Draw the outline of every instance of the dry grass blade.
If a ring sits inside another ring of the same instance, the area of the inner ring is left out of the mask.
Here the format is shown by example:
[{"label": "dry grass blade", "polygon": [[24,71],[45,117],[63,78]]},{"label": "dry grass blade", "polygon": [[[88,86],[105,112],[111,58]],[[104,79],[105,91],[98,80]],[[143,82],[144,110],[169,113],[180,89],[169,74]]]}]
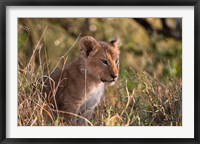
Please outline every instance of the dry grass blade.
[{"label": "dry grass blade", "polygon": [[30,99],[28,100],[32,102],[38,106],[43,110],[44,110],[54,124],[55,121],[54,119],[51,115],[50,112],[43,107],[41,106],[37,103]]},{"label": "dry grass blade", "polygon": [[46,26],[39,40],[34,49],[30,59],[27,65],[27,68],[29,68],[33,62],[34,56],[35,58],[36,50],[38,50],[42,48],[41,43],[41,42],[48,27],[49,26]]},{"label": "dry grass blade", "polygon": [[93,126],[93,124],[87,119],[86,118],[74,113],[64,111],[51,109],[53,111],[65,114],[73,115],[74,116],[80,118],[84,120],[88,123],[91,125],[89,126]]},{"label": "dry grass blade", "polygon": [[37,117],[36,117],[30,126],[33,126],[36,121],[37,121]]},{"label": "dry grass blade", "polygon": [[[134,88],[132,91],[132,93],[130,97],[129,94],[128,95],[128,100],[125,107],[121,113],[120,116],[121,118],[123,114],[124,114],[128,107],[131,103],[132,101],[133,103],[135,90]],[[126,89],[127,93],[129,93],[127,88],[127,84],[126,86]]]}]

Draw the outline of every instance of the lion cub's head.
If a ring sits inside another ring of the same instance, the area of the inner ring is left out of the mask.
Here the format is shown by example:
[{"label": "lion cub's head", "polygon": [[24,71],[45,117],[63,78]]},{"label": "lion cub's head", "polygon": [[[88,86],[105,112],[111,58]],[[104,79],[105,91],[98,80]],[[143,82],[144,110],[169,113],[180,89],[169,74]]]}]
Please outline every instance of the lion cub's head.
[{"label": "lion cub's head", "polygon": [[115,84],[113,83],[117,80],[119,72],[119,52],[120,54],[119,47],[119,43],[117,39],[110,42],[109,43],[98,41],[94,38],[90,36],[84,36],[80,41],[80,45],[79,45],[81,52],[81,54],[84,59],[86,64],[86,68],[89,74],[94,77],[95,80],[107,83],[110,85]]}]

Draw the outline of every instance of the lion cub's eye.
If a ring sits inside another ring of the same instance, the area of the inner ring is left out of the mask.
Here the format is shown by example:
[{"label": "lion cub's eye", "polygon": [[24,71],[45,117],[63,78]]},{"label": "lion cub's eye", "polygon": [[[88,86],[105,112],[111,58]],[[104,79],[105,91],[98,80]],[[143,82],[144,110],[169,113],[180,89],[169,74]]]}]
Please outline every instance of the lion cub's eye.
[{"label": "lion cub's eye", "polygon": [[117,60],[115,62],[117,66],[119,64],[119,60]]},{"label": "lion cub's eye", "polygon": [[108,61],[103,59],[100,61],[106,66],[108,66]]}]

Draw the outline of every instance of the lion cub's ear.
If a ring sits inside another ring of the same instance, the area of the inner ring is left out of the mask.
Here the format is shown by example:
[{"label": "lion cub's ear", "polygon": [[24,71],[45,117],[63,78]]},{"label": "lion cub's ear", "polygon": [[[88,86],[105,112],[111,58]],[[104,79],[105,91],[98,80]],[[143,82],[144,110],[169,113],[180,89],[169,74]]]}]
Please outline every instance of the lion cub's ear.
[{"label": "lion cub's ear", "polygon": [[80,41],[79,45],[82,55],[87,58],[88,57],[94,55],[97,50],[99,46],[99,45],[95,38],[94,38],[90,36],[84,36]]},{"label": "lion cub's ear", "polygon": [[113,47],[118,48],[121,46],[121,43],[119,38],[117,37],[114,38],[114,39],[110,41],[110,43]]}]

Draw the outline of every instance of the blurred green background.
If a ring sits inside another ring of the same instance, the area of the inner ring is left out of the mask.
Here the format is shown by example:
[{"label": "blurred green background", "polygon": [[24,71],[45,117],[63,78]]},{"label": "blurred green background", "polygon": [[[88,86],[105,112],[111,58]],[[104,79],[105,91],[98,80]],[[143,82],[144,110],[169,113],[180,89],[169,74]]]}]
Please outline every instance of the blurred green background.
[{"label": "blurred green background", "polygon": [[[123,74],[123,70],[131,67],[137,71],[145,71],[157,77],[162,78],[167,76],[174,77],[181,77],[182,73],[182,41],[171,37],[167,37],[161,34],[154,32],[150,33],[141,25],[133,19],[120,18],[99,18],[97,19],[93,18],[87,19],[83,18],[71,19],[37,19],[33,19],[19,19],[19,29],[18,42],[19,60],[23,66],[27,64],[33,52],[34,48],[38,42],[47,25],[47,28],[44,35],[42,39],[42,43],[47,52],[48,59],[50,60],[50,68],[52,69],[56,64],[61,56],[68,51],[73,44],[77,38],[80,33],[82,37],[83,36],[88,35],[95,37],[97,40],[109,42],[111,40],[117,35],[120,39],[122,44],[120,48],[121,52],[120,59],[120,70]],[[162,21],[158,18],[149,18],[145,19],[152,25],[152,28],[158,29],[162,29]],[[79,54],[78,41],[68,55],[68,62],[70,62],[73,58]],[[170,28],[175,29],[177,19],[166,19],[166,22]],[[38,63],[38,58],[36,56],[35,62],[37,66]]]}]

